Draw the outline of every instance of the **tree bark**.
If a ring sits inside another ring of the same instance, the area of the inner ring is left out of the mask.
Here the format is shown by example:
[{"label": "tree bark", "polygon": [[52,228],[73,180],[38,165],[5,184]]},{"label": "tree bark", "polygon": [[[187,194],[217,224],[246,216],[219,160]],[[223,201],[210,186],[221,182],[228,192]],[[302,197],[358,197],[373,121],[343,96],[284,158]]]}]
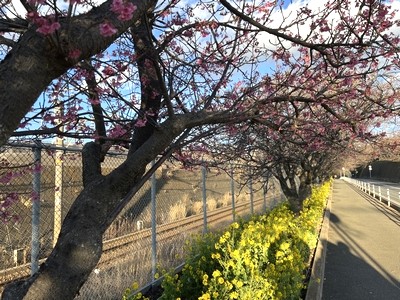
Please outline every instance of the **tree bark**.
[{"label": "tree bark", "polygon": [[[301,170],[299,175],[296,175],[296,172],[294,172],[293,168],[298,168],[298,166],[293,167],[291,166],[286,166],[284,169],[280,168],[274,172],[275,177],[277,178],[280,184],[281,188],[289,203],[291,210],[296,213],[300,212],[303,207],[304,200],[308,198],[311,194],[311,178],[308,171]],[[296,184],[296,176],[298,180],[298,184]]]}]

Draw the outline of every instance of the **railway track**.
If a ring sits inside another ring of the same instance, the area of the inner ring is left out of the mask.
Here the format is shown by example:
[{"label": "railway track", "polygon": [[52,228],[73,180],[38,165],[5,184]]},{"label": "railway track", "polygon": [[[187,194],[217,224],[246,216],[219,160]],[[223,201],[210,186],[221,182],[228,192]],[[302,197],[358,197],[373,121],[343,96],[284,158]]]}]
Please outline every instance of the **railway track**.
[{"label": "railway track", "polygon": [[[146,244],[151,244],[151,228],[147,228],[136,232],[112,239],[103,242],[103,253],[99,263],[99,268],[106,268],[114,263],[118,259],[122,259],[131,253],[133,245],[139,242]],[[173,238],[186,233],[200,231],[204,225],[203,214],[191,216],[178,221],[157,226],[157,243],[168,240],[173,240]],[[0,293],[6,284],[16,280],[25,278],[30,276],[30,263],[2,270],[0,270]],[[207,226],[216,226],[222,222],[226,223],[232,221],[232,207],[218,209],[211,211],[207,214]],[[235,215],[241,215],[247,211],[250,213],[250,203],[237,203],[235,209]],[[254,209],[264,204],[264,202],[262,198],[253,202]],[[46,260],[41,259],[40,264]]]}]

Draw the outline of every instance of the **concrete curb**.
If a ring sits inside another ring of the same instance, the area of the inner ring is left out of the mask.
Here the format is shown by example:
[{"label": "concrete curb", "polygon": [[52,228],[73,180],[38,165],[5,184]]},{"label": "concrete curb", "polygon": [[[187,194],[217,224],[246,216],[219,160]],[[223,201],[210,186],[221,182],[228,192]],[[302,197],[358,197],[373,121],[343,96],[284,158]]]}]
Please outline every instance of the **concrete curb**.
[{"label": "concrete curb", "polygon": [[323,218],[321,228],[317,245],[315,252],[314,257],[311,273],[306,295],[305,300],[320,300],[322,297],[323,286],[325,267],[325,263],[327,248],[328,235],[329,227],[332,193],[332,191],[328,199],[327,204]]}]

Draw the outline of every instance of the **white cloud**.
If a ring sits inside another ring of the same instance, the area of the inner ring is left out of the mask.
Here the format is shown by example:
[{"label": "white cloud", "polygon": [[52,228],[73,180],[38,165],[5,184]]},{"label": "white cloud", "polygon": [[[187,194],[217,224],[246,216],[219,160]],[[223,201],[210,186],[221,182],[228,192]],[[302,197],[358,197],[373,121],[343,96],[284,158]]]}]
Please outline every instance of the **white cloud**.
[{"label": "white cloud", "polygon": [[[17,16],[24,18],[25,17],[27,12],[26,10],[19,0],[11,0],[11,3],[7,5],[7,9],[5,9],[6,15],[11,18]],[[86,12],[91,9],[91,6],[79,4],[76,5],[75,15],[77,15]],[[56,2],[58,9],[63,10],[67,10],[69,5],[69,1],[65,0],[56,0]],[[52,9],[48,7],[50,6],[45,5],[41,5],[38,10],[44,14],[45,14],[49,12],[52,13]],[[96,1],[91,1],[92,3],[93,4],[97,6],[101,4],[107,0],[94,0]]]}]

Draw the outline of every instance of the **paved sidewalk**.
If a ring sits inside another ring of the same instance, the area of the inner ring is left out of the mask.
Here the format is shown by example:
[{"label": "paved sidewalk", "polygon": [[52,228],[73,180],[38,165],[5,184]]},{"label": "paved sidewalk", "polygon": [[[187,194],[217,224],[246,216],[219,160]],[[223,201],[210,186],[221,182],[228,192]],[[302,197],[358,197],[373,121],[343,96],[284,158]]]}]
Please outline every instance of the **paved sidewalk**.
[{"label": "paved sidewalk", "polygon": [[366,300],[370,299],[391,300],[400,300],[400,213],[388,210],[382,207],[377,203],[367,199],[354,187],[342,180],[335,180],[333,187],[325,266],[325,272],[322,290],[322,300]]}]

